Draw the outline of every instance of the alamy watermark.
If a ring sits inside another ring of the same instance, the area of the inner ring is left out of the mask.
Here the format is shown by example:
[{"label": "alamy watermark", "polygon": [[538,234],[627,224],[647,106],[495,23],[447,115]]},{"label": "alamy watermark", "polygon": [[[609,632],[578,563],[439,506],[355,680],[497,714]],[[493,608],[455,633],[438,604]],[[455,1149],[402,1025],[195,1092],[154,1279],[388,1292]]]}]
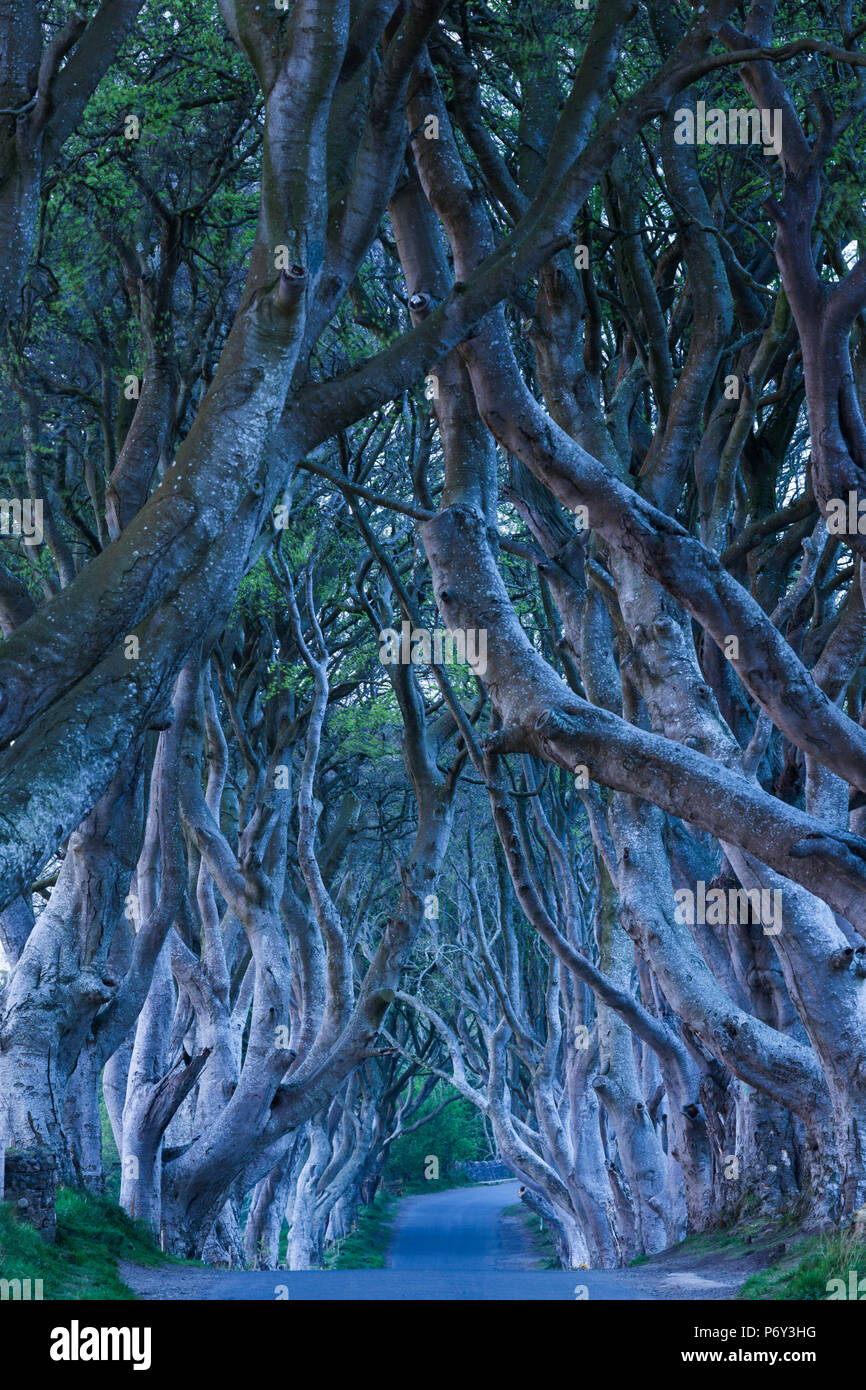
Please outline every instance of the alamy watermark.
[{"label": "alamy watermark", "polygon": [[765,155],[780,155],[782,148],[782,109],[736,108],[707,108],[705,101],[697,101],[695,112],[688,108],[678,108],[674,114],[675,123],[674,140],[678,145],[762,145]]},{"label": "alamy watermark", "polygon": [[782,929],[782,890],[730,888],[707,888],[705,881],[697,881],[695,892],[687,888],[675,890],[675,921],[689,925],[747,925],[752,922],[762,926],[764,935],[777,936]]},{"label": "alamy watermark", "polygon": [[487,669],[487,630],[471,628],[454,630],[414,628],[408,620],[404,620],[400,630],[391,627],[379,632],[379,658],[383,665],[436,665],[467,664],[476,675],[483,676]]},{"label": "alamy watermark", "polygon": [[826,517],[828,532],[832,535],[866,535],[866,498],[860,499],[856,490],[850,490],[845,498],[832,498],[828,499]]},{"label": "alamy watermark", "polygon": [[866,1301],[866,1278],[860,1278],[858,1270],[849,1270],[847,1284],[843,1278],[834,1278],[827,1281],[826,1286],[828,1297],[827,1301]]},{"label": "alamy watermark", "polygon": [[50,1360],[57,1362],[72,1361],[131,1362],[133,1371],[148,1370],[151,1365],[152,1331],[150,1327],[128,1327],[83,1326],[74,1318],[68,1327],[59,1325],[51,1330]]},{"label": "alamy watermark", "polygon": [[28,1277],[23,1279],[19,1278],[0,1278],[0,1301],[43,1301],[43,1278],[32,1279]]},{"label": "alamy watermark", "polygon": [[0,498],[0,536],[22,537],[26,545],[33,546],[41,544],[43,540],[43,499],[12,499]]}]

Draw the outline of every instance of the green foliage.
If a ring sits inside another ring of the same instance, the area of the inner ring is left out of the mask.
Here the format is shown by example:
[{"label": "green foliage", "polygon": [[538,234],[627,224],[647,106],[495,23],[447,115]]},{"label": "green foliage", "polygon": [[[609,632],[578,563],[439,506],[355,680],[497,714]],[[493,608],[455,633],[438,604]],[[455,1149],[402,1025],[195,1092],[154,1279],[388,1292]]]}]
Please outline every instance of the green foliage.
[{"label": "green foliage", "polygon": [[262,555],[242,580],[235,601],[232,616],[235,621],[242,614],[265,616],[270,614],[276,599],[276,589],[272,578],[268,570],[266,559]]},{"label": "green foliage", "polygon": [[[419,1190],[435,1190],[440,1186],[452,1186],[456,1163],[467,1161],[476,1161],[489,1157],[490,1150],[482,1119],[477,1109],[443,1082],[425,1102],[422,1112],[431,1116],[415,1130],[399,1137],[392,1145],[385,1171],[385,1180],[390,1185],[420,1185]],[[439,1181],[425,1179],[425,1161],[429,1155],[439,1160]],[[449,1094],[457,1096],[437,1114],[431,1114]]]},{"label": "green foliage", "polygon": [[[347,758],[359,755],[374,758],[388,751],[396,752],[399,713],[393,692],[389,688],[380,698],[366,699],[336,707],[330,714],[329,733],[339,746],[338,757]],[[384,732],[391,728],[395,736],[389,740]]]},{"label": "green foliage", "polygon": [[148,1229],[141,1222],[133,1222],[109,1196],[99,1197],[77,1190],[60,1188],[57,1199],[57,1241],[51,1246],[31,1227],[19,1221],[13,1207],[7,1203],[0,1203],[0,1278],[43,1279],[43,1297],[47,1300],[66,1299],[89,1300],[107,1299],[128,1300],[136,1297],[117,1273],[118,1259],[127,1259],[143,1265],[154,1266],[169,1261],[156,1246]]}]

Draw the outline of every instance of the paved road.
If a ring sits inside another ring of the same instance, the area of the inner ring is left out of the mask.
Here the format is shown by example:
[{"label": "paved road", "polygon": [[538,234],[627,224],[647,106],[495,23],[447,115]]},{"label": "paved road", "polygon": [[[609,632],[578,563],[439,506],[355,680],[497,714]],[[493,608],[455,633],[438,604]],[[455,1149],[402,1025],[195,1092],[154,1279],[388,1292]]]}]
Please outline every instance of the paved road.
[{"label": "paved road", "polygon": [[[515,1266],[514,1256],[503,1256],[501,1217],[503,1210],[519,1201],[519,1183],[514,1180],[486,1185],[458,1188],[406,1198],[401,1202],[394,1225],[391,1245],[386,1264],[389,1269],[407,1271],[472,1271],[478,1273]],[[531,1270],[534,1262],[530,1251],[523,1267]]]}]

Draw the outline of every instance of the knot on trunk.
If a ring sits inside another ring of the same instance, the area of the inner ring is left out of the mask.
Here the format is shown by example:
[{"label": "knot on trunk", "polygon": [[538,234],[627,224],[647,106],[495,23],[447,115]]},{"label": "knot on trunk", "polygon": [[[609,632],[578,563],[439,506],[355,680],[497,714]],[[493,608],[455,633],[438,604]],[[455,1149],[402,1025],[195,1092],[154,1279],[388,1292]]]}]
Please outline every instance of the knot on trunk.
[{"label": "knot on trunk", "polygon": [[854,947],[847,945],[832,952],[829,958],[829,965],[832,970],[839,971],[846,970],[850,965],[854,956]]},{"label": "knot on trunk", "polygon": [[296,263],[282,271],[276,290],[276,301],[279,308],[284,311],[290,310],[296,306],[303,292],[307,278],[306,268]]},{"label": "knot on trunk", "polygon": [[408,304],[413,323],[421,322],[429,316],[433,306],[433,301],[431,295],[425,291],[418,291],[410,296]]}]

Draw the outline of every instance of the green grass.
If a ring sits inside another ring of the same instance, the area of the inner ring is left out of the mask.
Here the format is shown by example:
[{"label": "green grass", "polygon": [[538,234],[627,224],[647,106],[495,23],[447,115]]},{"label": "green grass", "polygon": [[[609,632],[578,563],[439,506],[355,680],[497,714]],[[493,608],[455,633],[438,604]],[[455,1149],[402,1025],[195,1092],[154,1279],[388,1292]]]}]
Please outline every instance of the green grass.
[{"label": "green grass", "polygon": [[391,1228],[397,1211],[397,1199],[389,1193],[379,1192],[371,1204],[360,1210],[355,1228],[350,1234],[330,1247],[325,1255],[325,1267],[331,1269],[362,1269],[383,1268],[391,1234]]},{"label": "green grass", "polygon": [[60,1188],[57,1198],[57,1242],[51,1246],[32,1228],[18,1220],[14,1207],[7,1203],[0,1203],[0,1278],[43,1279],[43,1296],[46,1300],[67,1299],[93,1300],[98,1299],[127,1300],[136,1297],[117,1273],[118,1259],[128,1259],[143,1265],[155,1266],[172,1261],[159,1250],[143,1223],[133,1221],[108,1197],[98,1197],[74,1189]]},{"label": "green grass", "polygon": [[740,1298],[751,1300],[783,1300],[828,1301],[828,1284],[831,1279],[843,1279],[847,1297],[849,1271],[856,1270],[858,1279],[866,1275],[866,1246],[862,1234],[846,1231],[812,1237],[797,1243],[780,1261],[746,1280],[739,1294]]}]

